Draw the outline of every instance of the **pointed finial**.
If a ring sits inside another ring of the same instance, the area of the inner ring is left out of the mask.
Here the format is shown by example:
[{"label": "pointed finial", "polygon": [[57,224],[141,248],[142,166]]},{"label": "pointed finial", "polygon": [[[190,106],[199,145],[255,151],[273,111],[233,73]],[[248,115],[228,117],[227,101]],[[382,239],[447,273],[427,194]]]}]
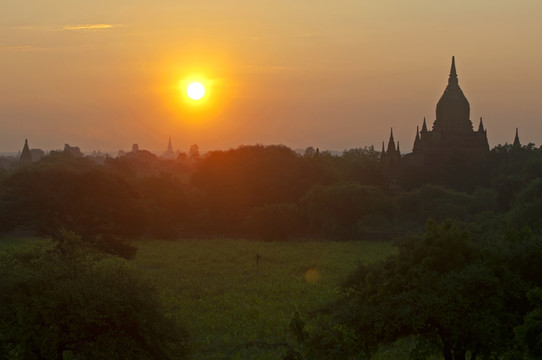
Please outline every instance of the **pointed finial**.
[{"label": "pointed finial", "polygon": [[424,116],[424,119],[421,132],[423,133],[427,132],[426,118]]},{"label": "pointed finial", "polygon": [[480,132],[484,131],[484,129],[482,117],[480,117],[480,121],[478,131]]},{"label": "pointed finial", "polygon": [[513,146],[521,146],[521,144],[519,138],[518,132],[518,128],[516,128],[516,132],[514,141]]},{"label": "pointed finial", "polygon": [[26,163],[31,163],[32,161],[32,156],[28,145],[28,141],[29,140],[25,139],[25,144],[24,144],[22,152],[20,153],[19,162]]},{"label": "pointed finial", "polygon": [[382,149],[381,153],[384,154],[385,152],[385,143],[383,140],[382,145]]},{"label": "pointed finial", "polygon": [[456,57],[452,56],[452,63],[449,78],[448,84],[451,85],[456,85],[458,84],[458,80],[455,63],[455,58]]},{"label": "pointed finial", "polygon": [[420,140],[419,126],[417,126],[417,129],[415,138],[413,146],[413,151],[414,151],[418,150],[421,139]]},{"label": "pointed finial", "polygon": [[393,134],[393,130],[391,127],[390,138],[388,144],[387,153],[390,154],[396,151],[394,139]]}]

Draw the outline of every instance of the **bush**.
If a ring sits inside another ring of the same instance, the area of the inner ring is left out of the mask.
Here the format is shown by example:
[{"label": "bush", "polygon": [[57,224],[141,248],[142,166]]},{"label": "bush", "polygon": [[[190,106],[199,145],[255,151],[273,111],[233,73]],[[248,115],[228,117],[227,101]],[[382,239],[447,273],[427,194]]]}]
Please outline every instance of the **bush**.
[{"label": "bush", "polygon": [[167,316],[153,289],[139,278],[121,259],[99,255],[84,245],[80,238],[69,232],[62,232],[64,239],[57,247],[36,249],[0,258],[0,358],[19,359],[62,359],[66,357],[74,359],[175,359],[184,358],[186,334],[178,324]]},{"label": "bush", "polygon": [[251,210],[245,219],[244,226],[247,231],[258,238],[268,241],[277,240],[281,241],[286,239],[300,229],[302,221],[297,205],[290,203],[277,203],[255,208]]},{"label": "bush", "polygon": [[374,187],[361,185],[356,183],[342,183],[336,185],[322,186],[318,185],[312,188],[303,199],[304,209],[313,229],[325,236],[334,239],[341,239],[357,237],[364,231],[392,222],[396,208],[394,202],[379,189]]}]

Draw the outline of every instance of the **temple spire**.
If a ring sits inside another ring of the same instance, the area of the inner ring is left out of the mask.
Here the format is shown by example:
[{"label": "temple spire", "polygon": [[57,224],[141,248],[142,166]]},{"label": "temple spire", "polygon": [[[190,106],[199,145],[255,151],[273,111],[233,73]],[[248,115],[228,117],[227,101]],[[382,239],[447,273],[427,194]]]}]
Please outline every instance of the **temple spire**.
[{"label": "temple spire", "polygon": [[393,135],[393,130],[391,127],[390,138],[388,144],[387,153],[390,154],[396,151],[394,138]]},{"label": "temple spire", "polygon": [[30,151],[27,139],[25,139],[25,143],[19,159],[20,164],[21,163],[30,163],[32,162],[32,158],[31,151]]},{"label": "temple spire", "polygon": [[451,85],[458,85],[458,80],[455,63],[455,58],[456,57],[452,56],[452,63],[449,78],[448,84]]},{"label": "temple spire", "polygon": [[427,132],[426,118],[424,117],[422,128],[421,132],[423,133]]},{"label": "temple spire", "polygon": [[480,117],[480,121],[478,131],[480,132],[484,131],[483,120],[482,122],[482,117]]},{"label": "temple spire", "polygon": [[173,152],[171,140],[171,137],[169,137],[168,147],[167,148],[167,152]]},{"label": "temple spire", "polygon": [[516,128],[516,132],[514,141],[513,146],[515,146],[520,147],[521,145],[519,138],[518,132],[518,128]]},{"label": "temple spire", "polygon": [[417,129],[415,138],[413,147],[413,151],[414,151],[418,150],[420,141],[421,141],[420,138],[419,126],[417,126]]}]

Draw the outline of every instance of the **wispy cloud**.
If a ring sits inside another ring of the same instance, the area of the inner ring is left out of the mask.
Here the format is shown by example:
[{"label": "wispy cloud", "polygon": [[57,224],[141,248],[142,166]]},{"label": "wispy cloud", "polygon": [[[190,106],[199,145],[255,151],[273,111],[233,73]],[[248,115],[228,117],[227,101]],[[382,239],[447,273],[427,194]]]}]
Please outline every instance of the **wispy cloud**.
[{"label": "wispy cloud", "polygon": [[67,25],[63,27],[63,30],[78,30],[97,31],[106,30],[110,29],[114,27],[118,27],[120,25],[106,24],[81,24],[77,25]]},{"label": "wispy cloud", "polygon": [[121,27],[124,25],[118,24],[97,23],[99,24],[77,24],[58,26],[35,26],[31,25],[27,26],[19,26],[13,27],[13,29],[23,31],[37,31],[42,32],[53,31],[100,31],[109,30],[115,28]]}]

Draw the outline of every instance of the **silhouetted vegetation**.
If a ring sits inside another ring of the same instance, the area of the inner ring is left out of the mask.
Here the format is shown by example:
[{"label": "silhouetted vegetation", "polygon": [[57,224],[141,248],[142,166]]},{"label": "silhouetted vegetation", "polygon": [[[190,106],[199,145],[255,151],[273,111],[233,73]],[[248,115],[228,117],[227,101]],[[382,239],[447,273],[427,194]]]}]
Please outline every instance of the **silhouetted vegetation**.
[{"label": "silhouetted vegetation", "polygon": [[526,233],[505,232],[502,236],[491,234],[491,244],[449,221],[439,225],[431,221],[422,235],[406,239],[398,243],[399,254],[379,263],[359,267],[344,284],[342,296],[325,310],[330,314],[317,330],[307,331],[299,315],[292,320],[292,330],[300,345],[298,352],[289,358],[308,359],[316,358],[323,359],[369,358],[383,345],[390,344],[400,339],[411,337],[415,341],[409,356],[416,359],[439,353],[446,360],[474,359],[507,358],[521,359],[525,351],[532,354],[539,350],[533,334],[540,329],[537,295],[542,281],[539,276],[542,266],[539,260],[542,255],[542,242],[540,238]]},{"label": "silhouetted vegetation", "polygon": [[[127,324],[138,326],[148,320],[114,312],[95,323],[90,315],[72,295],[58,295],[71,286],[88,299],[88,311],[101,306],[114,308],[121,295],[116,289],[103,298],[90,292],[112,283],[111,277],[119,276],[143,294],[153,292],[121,270],[121,275],[113,275],[96,264],[120,264],[124,259],[93,260],[100,251],[130,259],[137,255],[132,240],[225,237],[237,236],[273,241],[291,241],[315,238],[324,240],[403,239],[394,243],[400,253],[382,262],[359,267],[344,284],[341,296],[327,306],[305,326],[307,313],[301,313],[292,319],[292,332],[298,342],[287,346],[289,359],[328,359],[369,358],[385,346],[406,340],[412,358],[421,358],[438,353],[447,360],[539,357],[541,265],[539,260],[542,255],[542,151],[531,144],[526,146],[498,146],[490,152],[480,167],[456,158],[436,169],[426,169],[418,173],[403,172],[400,187],[390,187],[380,165],[378,153],[372,148],[346,150],[340,155],[308,148],[303,156],[284,146],[245,146],[235,149],[200,154],[197,146],[192,146],[190,155],[167,160],[137,149],[117,159],[84,157],[76,147],[68,146],[62,151],[54,151],[36,161],[0,173],[0,229],[5,232],[30,233],[54,239],[56,248],[2,259],[3,293],[2,326],[9,330],[1,339],[5,358],[56,358],[68,352],[77,358],[108,357],[96,350],[129,354],[128,358],[164,358],[185,348],[166,335],[151,346],[148,340],[168,332],[163,326],[170,326],[163,308],[152,314],[158,322],[149,325],[147,335],[131,332]],[[144,308],[154,303],[119,285],[129,300]],[[76,263],[69,263],[72,244],[90,255],[76,255]],[[42,327],[43,341],[37,338],[33,329]],[[119,341],[108,343],[108,334],[113,338],[119,334]],[[10,327],[19,320],[20,333]],[[16,313],[28,309],[28,318]],[[51,310],[55,316],[37,312]]]},{"label": "silhouetted vegetation", "polygon": [[176,322],[169,318],[154,289],[141,279],[121,260],[97,254],[89,248],[73,233],[62,231],[55,245],[0,256],[0,358],[7,359],[179,359],[186,357],[186,333]]},{"label": "silhouetted vegetation", "polygon": [[[53,236],[60,227],[74,231],[90,242],[103,243],[113,239],[118,243],[139,236],[174,239],[180,236],[240,235],[279,240],[297,237],[321,237],[333,239],[358,239],[376,232],[405,233],[421,230],[429,217],[439,221],[449,218],[465,222],[475,222],[480,218],[506,219],[514,227],[528,226],[536,232],[542,226],[539,222],[542,163],[542,151],[531,144],[523,147],[498,146],[489,153],[483,167],[470,173],[469,193],[443,185],[439,178],[457,184],[448,172],[432,172],[432,183],[422,179],[392,191],[385,186],[377,152],[372,148],[346,150],[339,156],[311,149],[302,156],[284,146],[246,146],[226,151],[216,151],[197,156],[194,145],[191,158],[162,159],[144,150],[138,150],[100,164],[79,154],[76,147],[66,146],[66,150],[53,152],[34,163],[3,174],[0,198],[1,228],[5,230],[16,229],[33,229],[39,234]],[[485,179],[477,176],[482,171]]]}]

